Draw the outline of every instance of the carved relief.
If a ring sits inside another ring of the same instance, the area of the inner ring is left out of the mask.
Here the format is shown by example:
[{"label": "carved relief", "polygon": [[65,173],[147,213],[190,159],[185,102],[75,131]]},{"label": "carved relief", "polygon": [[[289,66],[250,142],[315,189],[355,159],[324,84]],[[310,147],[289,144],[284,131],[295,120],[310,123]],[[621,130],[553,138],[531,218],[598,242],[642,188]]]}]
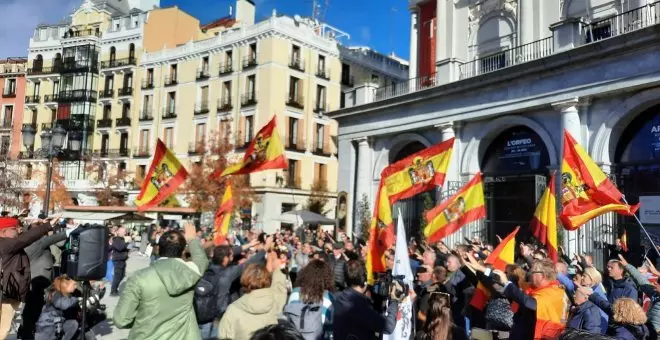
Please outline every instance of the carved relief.
[{"label": "carved relief", "polygon": [[499,11],[505,12],[512,16],[517,21],[517,0],[473,0],[469,8],[469,36],[472,36],[478,28],[479,23],[481,19],[492,12]]}]

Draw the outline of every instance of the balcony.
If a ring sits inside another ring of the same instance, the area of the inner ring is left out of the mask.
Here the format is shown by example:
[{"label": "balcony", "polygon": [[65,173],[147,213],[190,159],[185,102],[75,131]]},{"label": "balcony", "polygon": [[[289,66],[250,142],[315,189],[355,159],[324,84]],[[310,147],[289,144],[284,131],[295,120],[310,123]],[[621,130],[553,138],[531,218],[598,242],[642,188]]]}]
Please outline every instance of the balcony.
[{"label": "balcony", "polygon": [[25,104],[28,105],[35,105],[40,103],[41,97],[40,95],[34,95],[32,96],[26,96],[25,99]]},{"label": "balcony", "polygon": [[287,180],[286,187],[288,188],[297,189],[301,189],[302,185],[301,176],[299,175],[289,175],[287,176]]},{"label": "balcony", "polygon": [[256,67],[258,64],[256,55],[252,55],[243,58],[242,67],[243,70],[247,70]]},{"label": "balcony", "polygon": [[36,66],[27,69],[27,75],[30,76],[40,76],[45,75],[56,74],[60,72],[62,68],[62,64],[61,60],[59,60],[54,63],[54,65],[50,67]]},{"label": "balcony", "polygon": [[97,126],[99,129],[106,128],[111,128],[112,126],[112,119],[110,118],[104,118],[97,121]]},{"label": "balcony", "polygon": [[131,118],[129,117],[122,117],[116,119],[116,126],[117,128],[122,127],[130,127],[131,123]]},{"label": "balcony", "polygon": [[128,57],[130,58],[117,59],[104,61],[101,62],[101,69],[118,68],[135,66],[137,65],[136,58],[132,57]]},{"label": "balcony", "polygon": [[130,157],[130,149],[126,148],[121,148],[119,149],[110,149],[110,155],[116,157]]},{"label": "balcony", "polygon": [[188,153],[190,155],[200,155],[205,153],[206,147],[204,142],[191,142],[190,144],[189,142]]},{"label": "balcony", "polygon": [[98,61],[94,60],[76,60],[75,57],[69,57],[64,59],[60,72],[61,73],[87,72],[98,73]]},{"label": "balcony", "polygon": [[153,114],[151,109],[147,109],[149,110],[143,110],[140,112],[139,119],[140,122],[145,121],[152,121],[153,119]]},{"label": "balcony", "polygon": [[208,67],[203,68],[197,69],[196,74],[196,79],[197,81],[206,80],[210,78],[210,73]]},{"label": "balcony", "polygon": [[176,110],[174,107],[169,107],[171,108],[167,108],[163,109],[162,118],[165,119],[174,119],[177,117]]},{"label": "balcony", "polygon": [[108,158],[109,156],[109,149],[105,148],[106,149],[98,149],[93,151],[92,156],[95,157],[104,158]]},{"label": "balcony", "polygon": [[330,143],[326,142],[325,142],[321,144],[316,142],[312,149],[312,153],[318,156],[330,157],[337,154],[336,153],[336,152],[331,151],[333,150]]},{"label": "balcony", "polygon": [[45,95],[44,98],[44,103],[56,103],[59,99],[59,94],[52,94],[50,95]]},{"label": "balcony", "polygon": [[0,121],[0,130],[7,130],[12,128],[12,123],[11,119],[5,119],[7,120]]},{"label": "balcony", "polygon": [[209,109],[208,101],[204,101],[197,103],[195,106],[194,115],[199,115],[208,114],[210,110]]},{"label": "balcony", "polygon": [[237,136],[236,136],[234,144],[234,149],[239,150],[247,148],[251,141],[252,137],[253,136],[245,136],[242,132]]},{"label": "balcony", "polygon": [[252,106],[257,104],[257,99],[256,92],[252,92],[252,93],[243,94],[241,97],[241,106],[243,107]]},{"label": "balcony", "polygon": [[304,109],[304,98],[302,94],[303,93],[289,93],[288,95],[287,93],[287,98],[286,105],[292,107],[299,109]]},{"label": "balcony", "polygon": [[153,79],[148,79],[150,80],[143,80],[141,84],[141,88],[144,89],[152,89],[154,88],[154,84]]},{"label": "balcony", "polygon": [[133,94],[133,90],[132,86],[124,86],[118,90],[118,96],[123,97],[128,96],[132,96]]},{"label": "balcony", "polygon": [[59,103],[87,101],[94,102],[96,101],[98,96],[97,91],[87,90],[70,90],[66,91],[60,91],[58,101]]},{"label": "balcony", "polygon": [[170,76],[166,77],[164,82],[164,86],[173,86],[177,84],[178,84],[176,76]]},{"label": "balcony", "polygon": [[321,114],[325,113],[328,109],[328,105],[327,102],[323,101],[318,101],[315,106],[313,111],[315,112],[313,113]]},{"label": "balcony", "polygon": [[2,97],[5,98],[15,98],[16,96],[16,89],[14,88],[5,88],[2,94]]},{"label": "balcony", "polygon": [[305,70],[304,60],[298,55],[291,55],[290,58],[289,63],[289,67],[292,69],[302,72],[306,71]]},{"label": "balcony", "polygon": [[354,76],[346,76],[342,75],[341,81],[341,85],[349,87],[353,87],[354,85]]},{"label": "balcony", "polygon": [[233,72],[233,67],[231,62],[227,62],[226,64],[220,64],[219,69],[219,76],[230,74]]},{"label": "balcony", "polygon": [[[69,131],[93,131],[95,127],[95,121],[93,118],[86,115],[72,115],[65,119],[58,119],[55,123],[56,126],[60,126]],[[53,123],[50,123],[51,128]]]},{"label": "balcony", "polygon": [[221,99],[218,99],[217,104],[217,112],[225,112],[230,111],[233,107],[231,102],[231,98],[228,96]]},{"label": "balcony", "polygon": [[67,39],[85,37],[93,37],[100,38],[101,36],[101,32],[96,30],[88,29],[87,30],[83,30],[75,31],[71,30],[65,33],[62,37],[62,39]]},{"label": "balcony", "polygon": [[24,129],[30,127],[36,130],[37,128],[37,124],[35,123],[23,123],[22,125],[22,129]]},{"label": "balcony", "polygon": [[102,99],[109,99],[114,97],[114,90],[112,89],[103,89],[99,94],[99,98]]},{"label": "balcony", "polygon": [[305,152],[307,148],[303,139],[302,136],[295,137],[287,136],[285,141],[285,149],[289,151]]},{"label": "balcony", "polygon": [[317,69],[316,76],[319,78],[327,80],[330,80],[330,72],[328,68],[320,67]]},{"label": "balcony", "polygon": [[133,157],[136,158],[147,158],[151,157],[151,152],[148,147],[142,147],[134,149],[133,153]]}]

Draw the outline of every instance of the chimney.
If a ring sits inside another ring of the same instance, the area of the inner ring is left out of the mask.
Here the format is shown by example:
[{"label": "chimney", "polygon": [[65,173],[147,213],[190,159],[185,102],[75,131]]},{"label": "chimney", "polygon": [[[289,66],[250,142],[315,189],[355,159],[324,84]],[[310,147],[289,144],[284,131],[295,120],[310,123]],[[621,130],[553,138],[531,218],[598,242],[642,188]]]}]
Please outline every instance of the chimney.
[{"label": "chimney", "polygon": [[255,21],[255,5],[253,0],[237,0],[236,5],[236,14],[235,19],[243,25],[248,26],[254,25]]}]

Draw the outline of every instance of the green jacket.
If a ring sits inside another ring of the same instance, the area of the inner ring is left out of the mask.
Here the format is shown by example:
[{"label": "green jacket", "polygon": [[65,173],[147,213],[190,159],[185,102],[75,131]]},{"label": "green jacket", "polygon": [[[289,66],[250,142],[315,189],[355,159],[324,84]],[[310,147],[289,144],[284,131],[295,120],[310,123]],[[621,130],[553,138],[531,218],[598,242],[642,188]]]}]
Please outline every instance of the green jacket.
[{"label": "green jacket", "polygon": [[243,296],[230,305],[223,316],[219,326],[219,339],[248,340],[254,331],[258,330],[266,326],[276,324],[286,302],[287,297],[286,278],[280,270],[275,270],[272,275],[272,282],[270,287],[262,289],[255,290]]},{"label": "green jacket", "polygon": [[193,262],[186,262],[182,259],[166,258],[157,260],[152,265],[137,272],[127,280],[113,315],[114,324],[119,328],[131,328],[129,339],[142,340],[189,340],[197,340],[201,338],[193,306],[194,287],[208,266],[208,260],[199,240],[192,240],[188,246]]}]

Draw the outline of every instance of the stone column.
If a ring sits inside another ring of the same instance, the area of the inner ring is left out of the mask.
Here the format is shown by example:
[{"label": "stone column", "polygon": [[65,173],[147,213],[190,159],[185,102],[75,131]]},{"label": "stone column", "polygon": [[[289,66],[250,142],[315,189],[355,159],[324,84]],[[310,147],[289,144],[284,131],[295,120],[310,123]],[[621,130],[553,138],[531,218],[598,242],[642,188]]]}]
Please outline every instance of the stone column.
[{"label": "stone column", "polygon": [[[573,98],[568,100],[551,104],[553,107],[561,113],[561,126],[564,130],[568,131],[573,138],[579,143],[581,143],[580,119],[578,110],[579,98]],[[570,231],[564,230],[564,238],[563,242],[568,253],[572,255],[580,251],[580,234],[576,231]],[[560,130],[559,136],[554,136],[560,141],[558,145],[562,145],[562,147],[559,151],[557,163],[560,170],[559,174],[556,177],[557,196],[558,202],[560,202],[561,196],[561,168],[563,153],[563,130]]]},{"label": "stone column", "polygon": [[410,47],[409,58],[409,79],[417,78],[418,70],[418,64],[417,57],[418,53],[419,27],[419,16],[418,11],[416,6],[411,9]]},{"label": "stone column", "polygon": [[[373,202],[370,186],[372,181],[371,179],[372,161],[372,152],[370,142],[367,137],[363,137],[356,140],[358,145],[357,166],[357,182],[354,202],[360,202],[365,193],[369,199],[369,202]],[[357,219],[353,221],[360,232],[364,228],[368,228],[368,226],[357,225],[361,222]],[[357,214],[357,204],[355,207],[355,211]]]},{"label": "stone column", "polygon": [[359,201],[355,195],[356,173],[356,159],[357,155],[355,146],[352,140],[348,139],[338,138],[338,170],[337,174],[338,178],[338,192],[343,191],[347,193],[346,212],[346,232],[350,235],[352,235],[353,229],[353,218],[355,202]]}]

